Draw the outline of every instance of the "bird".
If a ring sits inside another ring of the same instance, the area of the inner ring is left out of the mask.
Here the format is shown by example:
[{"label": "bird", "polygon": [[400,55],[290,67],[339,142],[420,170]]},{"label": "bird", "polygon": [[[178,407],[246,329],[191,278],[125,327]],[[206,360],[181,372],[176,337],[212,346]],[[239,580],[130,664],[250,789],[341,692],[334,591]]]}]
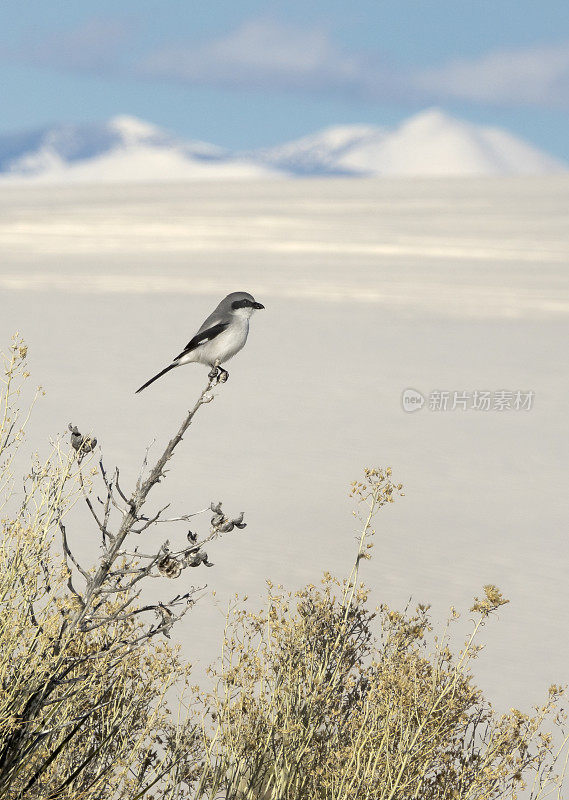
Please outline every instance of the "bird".
[{"label": "bird", "polygon": [[188,363],[199,363],[207,365],[212,368],[209,374],[210,379],[225,383],[230,374],[220,365],[226,362],[242,349],[246,342],[249,330],[249,320],[254,311],[266,308],[262,304],[256,301],[252,295],[246,292],[232,292],[225,297],[207,318],[180,354],[165,368],[141,386],[135,393],[139,393],[172,369]]}]

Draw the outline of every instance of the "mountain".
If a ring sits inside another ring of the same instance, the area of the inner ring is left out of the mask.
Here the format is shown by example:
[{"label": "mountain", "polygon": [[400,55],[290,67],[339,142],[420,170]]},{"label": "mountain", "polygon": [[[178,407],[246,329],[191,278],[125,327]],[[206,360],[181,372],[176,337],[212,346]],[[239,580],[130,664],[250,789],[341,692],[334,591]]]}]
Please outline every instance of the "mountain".
[{"label": "mountain", "polygon": [[201,179],[263,178],[275,175],[274,168],[255,163],[216,146],[201,142],[184,140],[158,127],[129,116],[117,116],[102,124],[65,125],[20,135],[0,136],[0,178],[9,181],[31,181],[35,183],[70,182],[129,182],[178,181]]},{"label": "mountain", "polygon": [[274,148],[248,153],[249,157],[264,164],[300,174],[346,174],[366,176],[445,176],[545,174],[565,170],[567,166],[502,129],[477,125],[457,119],[437,109],[431,109],[413,116],[392,130],[370,126],[347,126],[327,128],[319,133]]},{"label": "mountain", "polygon": [[387,129],[368,125],[345,125],[343,126],[332,126],[314,134],[275,147],[253,151],[245,154],[254,160],[297,175],[353,174],[362,171],[352,167],[349,162],[351,153],[379,148],[388,133]]},{"label": "mountain", "polygon": [[99,124],[64,125],[21,134],[0,135],[0,181],[44,183],[63,182],[137,182],[259,178],[295,176],[456,176],[544,174],[567,170],[566,165],[502,129],[477,125],[460,120],[434,108],[413,116],[394,129],[367,125],[335,126],[275,147],[235,153],[203,142],[186,140],[153,125],[129,116],[118,116]]}]

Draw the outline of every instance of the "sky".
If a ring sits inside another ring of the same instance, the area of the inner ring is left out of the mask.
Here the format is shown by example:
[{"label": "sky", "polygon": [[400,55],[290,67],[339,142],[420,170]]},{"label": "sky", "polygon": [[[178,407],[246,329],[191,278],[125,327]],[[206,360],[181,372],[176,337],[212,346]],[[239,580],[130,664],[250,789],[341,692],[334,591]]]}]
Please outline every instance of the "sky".
[{"label": "sky", "polygon": [[471,122],[501,126],[569,162],[569,5],[566,0],[291,0],[280,2],[237,0],[96,0],[24,0],[0,5],[0,134],[66,122],[100,121],[118,114],[134,115],[184,136],[239,150],[276,144],[334,124],[364,123],[393,126],[413,114],[434,105]]}]

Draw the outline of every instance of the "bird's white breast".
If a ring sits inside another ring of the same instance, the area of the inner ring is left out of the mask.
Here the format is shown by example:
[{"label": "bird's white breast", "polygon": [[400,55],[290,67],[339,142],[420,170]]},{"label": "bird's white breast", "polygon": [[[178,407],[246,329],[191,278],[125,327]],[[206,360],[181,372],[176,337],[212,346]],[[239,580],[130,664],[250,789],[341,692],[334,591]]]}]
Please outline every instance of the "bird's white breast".
[{"label": "bird's white breast", "polygon": [[247,339],[249,327],[249,323],[248,318],[234,316],[228,328],[212,340],[197,348],[196,349],[196,360],[202,363],[213,365],[217,360],[222,364],[227,361],[243,348]]}]

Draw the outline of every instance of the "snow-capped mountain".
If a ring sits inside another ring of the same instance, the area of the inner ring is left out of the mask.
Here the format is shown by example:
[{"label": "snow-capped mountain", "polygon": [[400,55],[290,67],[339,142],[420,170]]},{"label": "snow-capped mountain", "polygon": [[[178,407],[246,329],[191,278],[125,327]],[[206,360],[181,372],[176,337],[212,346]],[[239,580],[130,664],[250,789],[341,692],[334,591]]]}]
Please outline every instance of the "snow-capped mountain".
[{"label": "snow-capped mountain", "polygon": [[271,148],[252,151],[246,154],[256,161],[274,166],[284,171],[299,175],[353,174],[355,171],[349,163],[351,153],[378,148],[388,133],[387,129],[376,126],[364,125],[345,125],[343,126],[332,126],[314,134]]},{"label": "snow-capped mountain", "polygon": [[389,134],[379,148],[373,151],[368,148],[353,153],[348,157],[349,165],[375,175],[421,175],[425,176],[496,175],[532,175],[553,173],[568,169],[566,165],[533,146],[500,128],[477,125],[453,117],[437,109],[432,109],[413,116]]},{"label": "snow-capped mountain", "polygon": [[186,141],[156,126],[130,116],[118,116],[102,124],[65,125],[18,136],[0,136],[0,178],[15,181],[27,180],[35,183],[54,182],[116,182],[179,181],[201,179],[259,178],[272,176],[276,173],[273,168],[247,160],[213,145],[197,141]]},{"label": "snow-capped mountain", "polygon": [[100,124],[64,125],[29,133],[0,136],[0,181],[44,183],[61,182],[143,182],[329,175],[358,176],[455,176],[544,174],[567,170],[566,165],[502,129],[477,125],[460,120],[436,109],[430,109],[410,118],[394,129],[367,125],[335,126],[277,147],[241,152],[233,152],[204,142],[185,140],[158,127],[132,117],[119,116]]},{"label": "snow-capped mountain", "polygon": [[430,109],[410,118],[393,130],[370,126],[351,126],[333,127],[278,147],[250,153],[250,157],[263,163],[298,174],[347,174],[367,176],[434,176],[544,174],[565,170],[567,166],[520,139],[499,128],[480,126],[457,119],[437,109]]}]

